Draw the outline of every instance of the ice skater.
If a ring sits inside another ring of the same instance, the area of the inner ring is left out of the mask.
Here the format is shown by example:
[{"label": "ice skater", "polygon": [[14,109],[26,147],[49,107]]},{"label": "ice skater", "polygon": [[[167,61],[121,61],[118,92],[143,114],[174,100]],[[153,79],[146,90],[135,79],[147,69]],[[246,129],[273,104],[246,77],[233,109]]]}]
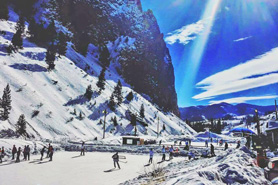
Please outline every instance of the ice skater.
[{"label": "ice skater", "polygon": [[213,143],[212,145],[211,143],[211,155],[212,157],[215,156],[214,147]]},{"label": "ice skater", "polygon": [[84,147],[85,143],[86,142],[82,142],[81,149],[81,154],[79,155],[83,156],[81,155],[85,156],[85,145]]},{"label": "ice skater", "polygon": [[114,168],[116,168],[116,163],[118,167],[120,169],[121,169],[119,163],[119,156],[117,151],[112,157],[113,159],[114,164]]},{"label": "ice skater", "polygon": [[240,141],[238,141],[237,144],[236,148],[237,150],[240,146]]},{"label": "ice skater", "polygon": [[54,150],[52,146],[53,145],[50,145],[49,150],[49,156],[50,160],[48,161],[52,161]]},{"label": "ice skater", "polygon": [[40,153],[41,153],[41,159],[39,160],[43,160],[43,156],[46,149],[46,147],[44,145],[43,147]]},{"label": "ice skater", "polygon": [[225,142],[224,150],[227,150],[228,148],[228,144],[229,143]]},{"label": "ice skater", "polygon": [[153,157],[154,153],[152,148],[151,147],[149,154],[150,152],[149,164],[151,164],[153,160]]},{"label": "ice skater", "polygon": [[173,159],[173,155],[174,151],[172,144],[169,150],[169,160]]},{"label": "ice skater", "polygon": [[0,163],[2,163],[2,151],[0,147]]},{"label": "ice skater", "polygon": [[13,145],[12,154],[12,160],[16,159],[15,158],[15,154],[17,153],[17,149],[15,145]]},{"label": "ice skater", "polygon": [[30,149],[29,145],[27,145],[26,150],[26,158],[29,162],[30,158]]},{"label": "ice skater", "polygon": [[165,161],[166,156],[165,152],[166,154],[166,150],[164,145],[163,144],[162,151],[162,161]]},{"label": "ice skater", "polygon": [[50,145],[51,147],[50,142],[48,146],[47,154],[46,158],[49,158],[50,150]]},{"label": "ice skater", "polygon": [[15,163],[16,162],[20,162],[21,148],[20,146],[17,151],[17,155]]}]

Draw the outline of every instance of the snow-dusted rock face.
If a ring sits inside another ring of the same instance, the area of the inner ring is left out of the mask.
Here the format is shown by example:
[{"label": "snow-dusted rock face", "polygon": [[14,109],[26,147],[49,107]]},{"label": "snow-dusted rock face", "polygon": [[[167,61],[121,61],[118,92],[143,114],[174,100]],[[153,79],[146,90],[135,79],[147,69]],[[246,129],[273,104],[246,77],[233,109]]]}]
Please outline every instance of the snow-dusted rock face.
[{"label": "snow-dusted rock face", "polygon": [[[30,42],[28,34],[24,34],[23,48],[9,56],[5,49],[11,42],[11,38],[15,32],[15,26],[18,16],[10,9],[10,21],[0,21],[0,28],[5,34],[0,34],[0,88],[1,92],[8,83],[10,84],[12,101],[12,109],[8,120],[4,121],[0,121],[0,136],[12,136],[18,119],[21,114],[25,115],[27,122],[27,133],[37,139],[41,138],[54,140],[69,139],[80,139],[87,140],[97,138],[102,138],[104,117],[103,110],[107,109],[106,124],[106,138],[113,135],[134,134],[134,127],[127,116],[127,111],[138,114],[142,103],[145,108],[145,118],[137,123],[137,134],[142,135],[149,135],[156,136],[157,132],[158,116],[161,130],[164,124],[167,129],[162,133],[166,135],[172,134],[175,135],[185,134],[190,136],[196,132],[189,127],[173,113],[166,113],[162,112],[154,105],[132,89],[118,73],[115,67],[108,68],[106,72],[106,77],[105,90],[99,95],[95,93],[90,101],[83,97],[87,86],[91,85],[94,92],[98,91],[96,84],[98,80],[98,76],[102,68],[97,56],[99,55],[98,47],[90,43],[88,49],[88,53],[86,57],[82,56],[72,48],[70,42],[65,56],[57,57],[55,63],[55,70],[48,72],[45,60],[45,55],[46,49]],[[118,80],[122,81],[124,102],[113,111],[108,108],[107,103],[114,89]],[[113,56],[119,54],[111,51],[117,46],[122,47],[128,45],[133,48],[135,39],[130,38],[128,42],[124,42],[124,37],[120,37],[113,42],[108,42],[107,45]],[[131,90],[134,95],[133,101],[129,102],[124,99]],[[112,119],[116,117],[118,125],[114,126]],[[111,66],[117,65],[116,61]],[[82,119],[78,116],[82,114]]]},{"label": "snow-dusted rock face", "polygon": [[[52,0],[46,3],[37,4],[38,13],[37,14],[37,22],[42,21],[47,24],[50,19],[55,19],[56,26],[61,24],[67,27],[73,35],[72,41],[76,50],[84,55],[86,54],[86,47],[89,43],[99,47],[112,43],[115,47],[109,49],[110,52],[118,54],[111,56],[111,65],[117,63],[117,71],[137,92],[146,94],[150,97],[152,102],[156,104],[166,111],[170,111],[179,116],[179,110],[177,106],[177,97],[174,85],[175,80],[173,67],[170,54],[163,39],[163,35],[160,31],[158,24],[151,10],[144,12],[142,9],[140,0],[66,0],[62,1]],[[121,43],[129,43],[131,38],[133,41],[133,45],[117,45],[119,39],[123,39]]]}]

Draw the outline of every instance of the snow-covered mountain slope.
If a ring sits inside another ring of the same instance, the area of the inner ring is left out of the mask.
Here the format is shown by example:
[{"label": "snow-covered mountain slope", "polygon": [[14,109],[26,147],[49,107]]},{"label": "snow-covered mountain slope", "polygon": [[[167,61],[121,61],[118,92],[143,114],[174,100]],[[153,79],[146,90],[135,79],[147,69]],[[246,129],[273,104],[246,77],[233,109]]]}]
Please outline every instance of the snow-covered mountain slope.
[{"label": "snow-covered mountain slope", "polygon": [[[145,134],[152,135],[156,135],[158,116],[160,119],[160,129],[164,123],[167,129],[161,134],[186,134],[190,135],[196,132],[189,127],[181,120],[173,114],[162,112],[139,94],[134,91],[134,98],[130,103],[126,101],[119,106],[116,107],[116,111],[112,112],[107,107],[107,103],[119,78],[123,84],[123,96],[125,97],[132,89],[112,70],[106,72],[106,80],[105,90],[99,95],[95,92],[91,101],[86,100],[83,96],[88,85],[92,85],[94,91],[98,90],[96,85],[101,68],[95,56],[99,54],[92,44],[86,58],[77,53],[69,46],[66,57],[57,58],[55,62],[55,70],[51,72],[47,72],[47,64],[44,62],[46,49],[38,47],[34,44],[29,42],[27,37],[24,38],[24,48],[18,52],[9,56],[5,51],[5,47],[9,45],[12,37],[15,32],[15,22],[11,21],[0,21],[0,29],[6,33],[5,35],[0,35],[0,90],[2,91],[7,84],[11,84],[12,108],[9,121],[0,121],[0,131],[15,130],[15,125],[20,115],[24,114],[29,124],[27,127],[27,132],[37,138],[59,140],[64,138],[77,139],[92,139],[96,137],[101,138],[103,131],[103,125],[99,122],[104,120],[103,110],[108,109],[108,113],[106,119],[106,134],[108,137],[112,135],[133,134],[135,129],[130,123],[127,114],[127,110],[138,114],[142,103],[145,108],[145,117],[144,121],[149,127],[145,127],[138,122],[137,129],[139,135]],[[116,116],[119,124],[114,128],[111,118]],[[85,119],[79,120],[78,116],[80,111]],[[90,66],[90,70],[85,71],[86,65]],[[72,114],[76,108],[77,115]]]}]

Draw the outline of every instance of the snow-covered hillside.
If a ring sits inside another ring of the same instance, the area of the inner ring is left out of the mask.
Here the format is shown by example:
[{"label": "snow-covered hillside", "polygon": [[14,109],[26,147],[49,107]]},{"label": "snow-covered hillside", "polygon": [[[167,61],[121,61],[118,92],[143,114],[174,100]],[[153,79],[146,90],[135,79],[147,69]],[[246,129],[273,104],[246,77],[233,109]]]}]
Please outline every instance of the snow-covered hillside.
[{"label": "snow-covered hillside", "polygon": [[[2,91],[7,84],[11,84],[12,108],[9,121],[0,121],[0,132],[7,131],[8,129],[15,130],[15,125],[20,115],[24,114],[29,124],[26,131],[37,138],[59,140],[64,138],[77,139],[93,139],[96,137],[101,138],[103,131],[103,125],[99,122],[104,120],[103,110],[107,109],[108,113],[106,119],[106,134],[108,137],[112,135],[133,134],[134,128],[128,119],[127,110],[138,114],[142,103],[145,108],[145,117],[144,122],[148,124],[148,128],[138,123],[137,128],[139,135],[146,134],[156,136],[158,116],[161,130],[164,123],[167,129],[161,133],[166,135],[170,134],[177,135],[183,134],[190,135],[196,132],[185,124],[185,123],[172,113],[163,113],[155,106],[140,95],[134,92],[134,99],[130,102],[124,101],[121,105],[116,107],[116,111],[112,112],[107,107],[107,102],[112,93],[117,81],[121,79],[123,86],[123,96],[125,97],[132,90],[114,70],[106,71],[106,83],[105,90],[99,95],[95,92],[91,101],[89,101],[82,96],[85,92],[88,85],[92,85],[94,91],[98,90],[96,85],[101,68],[95,56],[99,54],[97,49],[91,44],[86,58],[75,52],[69,45],[66,57],[63,56],[55,61],[56,66],[54,71],[48,73],[45,61],[45,55],[46,49],[38,47],[34,44],[29,42],[27,36],[24,39],[23,49],[9,56],[5,51],[5,47],[9,45],[12,37],[15,32],[15,16],[11,16],[10,21],[0,21],[0,29],[7,34],[0,35],[0,90]],[[119,124],[115,129],[111,120],[116,116]],[[114,44],[121,45],[120,41],[109,44],[109,49],[117,47]],[[81,111],[84,118],[82,121],[78,117]],[[90,66],[89,70],[85,71],[86,66]],[[72,114],[76,108],[77,115]],[[128,44],[132,44],[132,39],[128,39],[130,40]]]}]

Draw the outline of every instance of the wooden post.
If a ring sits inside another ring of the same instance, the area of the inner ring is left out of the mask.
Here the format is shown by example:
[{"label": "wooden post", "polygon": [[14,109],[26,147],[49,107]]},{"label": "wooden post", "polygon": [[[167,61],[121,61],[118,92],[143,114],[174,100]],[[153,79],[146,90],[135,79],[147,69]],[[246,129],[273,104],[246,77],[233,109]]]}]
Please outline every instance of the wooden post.
[{"label": "wooden post", "polygon": [[159,116],[158,118],[157,131],[157,139],[159,136]]},{"label": "wooden post", "polygon": [[105,131],[106,121],[106,117],[107,113],[106,108],[103,112],[105,116],[104,118],[104,122],[103,135],[103,139],[105,139]]},{"label": "wooden post", "polygon": [[277,101],[275,99],[275,110],[276,116],[276,120],[278,120],[277,109]]},{"label": "wooden post", "polygon": [[255,109],[256,116],[257,126],[257,135],[260,135],[260,123],[259,118],[258,111],[259,110]]}]

